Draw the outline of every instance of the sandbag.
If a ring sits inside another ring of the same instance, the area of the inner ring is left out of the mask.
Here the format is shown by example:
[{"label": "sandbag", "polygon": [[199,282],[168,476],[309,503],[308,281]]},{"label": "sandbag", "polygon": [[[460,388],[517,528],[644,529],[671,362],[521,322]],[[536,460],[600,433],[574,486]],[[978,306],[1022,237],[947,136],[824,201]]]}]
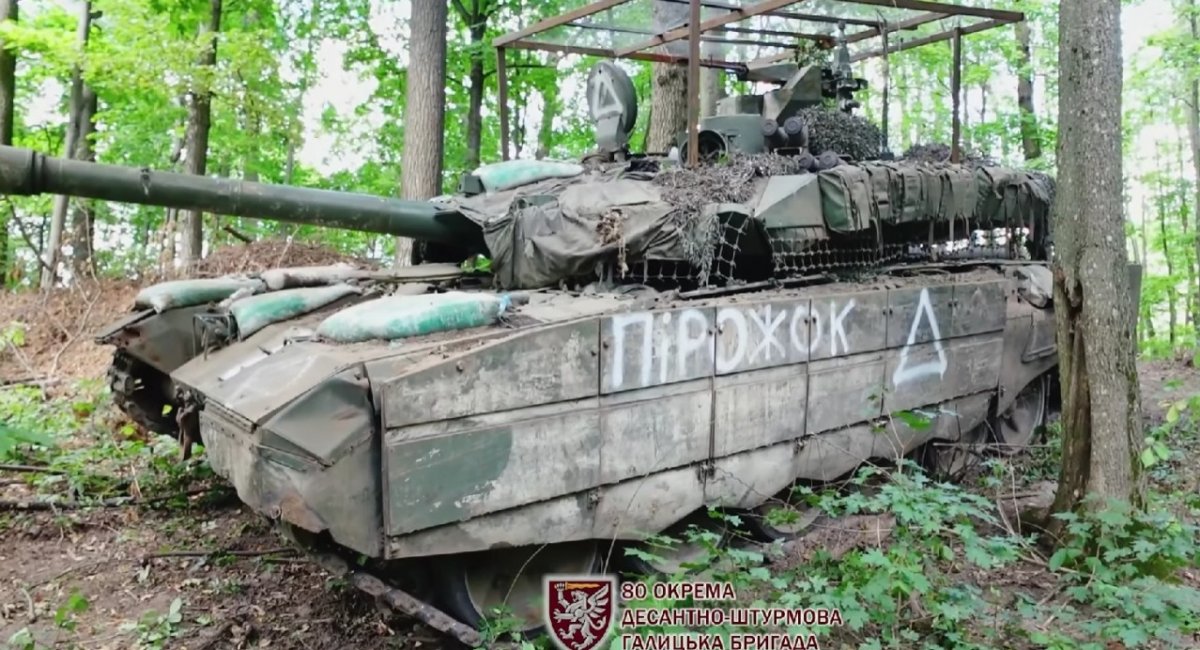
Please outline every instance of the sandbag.
[{"label": "sandbag", "polygon": [[497,192],[552,178],[568,178],[580,175],[585,169],[579,164],[556,161],[520,159],[493,163],[479,167],[473,173],[480,181],[487,192]]},{"label": "sandbag", "polygon": [[265,289],[264,283],[257,279],[225,277],[221,278],[178,280],[160,283],[142,289],[135,298],[135,306],[140,309],[153,308],[158,314],[170,309],[197,305],[224,300],[239,290],[245,289],[253,293],[259,293]]},{"label": "sandbag", "polygon": [[348,295],[360,293],[359,288],[346,284],[323,287],[290,289],[248,297],[233,303],[229,309],[237,324],[240,339],[244,339],[270,324],[293,318],[320,308]]},{"label": "sandbag", "polygon": [[823,215],[827,229],[835,232],[846,233],[863,231],[870,227],[873,201],[869,174],[860,165],[844,164],[818,173],[821,195]]},{"label": "sandbag", "polygon": [[438,294],[392,296],[364,302],[336,313],[325,319],[317,328],[317,335],[334,342],[351,343],[380,339],[387,340],[430,334],[436,332],[492,325],[514,302],[514,297],[508,294],[456,292]]}]

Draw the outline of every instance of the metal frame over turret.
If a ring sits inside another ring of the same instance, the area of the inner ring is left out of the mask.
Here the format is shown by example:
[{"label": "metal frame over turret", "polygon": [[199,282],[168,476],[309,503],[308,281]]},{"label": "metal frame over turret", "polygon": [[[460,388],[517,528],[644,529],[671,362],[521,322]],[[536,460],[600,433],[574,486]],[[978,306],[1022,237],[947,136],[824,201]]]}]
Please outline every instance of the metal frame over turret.
[{"label": "metal frame over turret", "polygon": [[[961,49],[962,37],[1025,20],[1021,12],[921,0],[595,0],[496,38],[492,43],[497,53],[502,158],[510,159],[507,50],[520,49],[687,65],[688,127],[680,153],[692,168],[705,156],[704,131],[700,109],[700,68],[716,68],[744,80],[776,83],[782,87],[757,100],[759,114],[776,124],[763,129],[767,139],[782,137],[785,144],[803,144],[800,131],[787,133],[783,123],[796,91],[837,99],[839,109],[849,111],[858,106],[852,94],[865,86],[850,70],[853,63],[947,40],[953,43],[951,90],[953,101],[953,129],[951,162],[960,162],[961,121],[960,117]],[[590,91],[589,98],[601,151],[623,158],[634,119],[617,120],[618,113],[598,115]],[[687,17],[647,28],[641,18],[657,2],[689,9]],[[832,66],[810,68],[803,59],[806,44],[821,52],[834,51]],[[702,42],[742,48],[731,57],[702,56]],[[745,97],[733,97],[713,117],[747,113]],[[886,64],[882,94],[883,149],[887,149],[888,81]],[[620,96],[632,96],[632,90],[619,89]]]}]

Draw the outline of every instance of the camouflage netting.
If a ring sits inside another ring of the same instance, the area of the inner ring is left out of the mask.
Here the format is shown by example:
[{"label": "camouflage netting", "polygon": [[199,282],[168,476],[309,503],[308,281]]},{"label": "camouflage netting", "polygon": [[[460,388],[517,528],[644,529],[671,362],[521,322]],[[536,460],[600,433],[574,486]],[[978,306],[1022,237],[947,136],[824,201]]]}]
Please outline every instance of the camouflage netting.
[{"label": "camouflage netting", "polygon": [[878,126],[862,117],[836,110],[815,107],[801,110],[799,114],[809,129],[809,150],[816,154],[832,151],[851,160],[871,160],[879,157],[882,138],[882,133]]},{"label": "camouflage netting", "polygon": [[[951,146],[941,143],[932,143],[930,144],[920,144],[911,146],[903,155],[902,160],[917,163],[946,163],[950,161],[951,155]],[[962,155],[962,164],[973,166],[996,166],[997,162],[990,158],[964,148]]]},{"label": "camouflage netting", "polygon": [[695,170],[677,167],[665,170],[654,178],[653,183],[661,188],[662,196],[673,208],[669,216],[670,220],[683,233],[682,242],[689,263],[695,267],[700,278],[708,278],[723,234],[719,231],[716,211],[704,211],[709,204],[734,203],[747,203],[757,192],[753,180],[760,177],[805,173],[807,169],[799,158],[770,153],[752,155],[734,152],[729,155],[727,163],[702,166]]}]

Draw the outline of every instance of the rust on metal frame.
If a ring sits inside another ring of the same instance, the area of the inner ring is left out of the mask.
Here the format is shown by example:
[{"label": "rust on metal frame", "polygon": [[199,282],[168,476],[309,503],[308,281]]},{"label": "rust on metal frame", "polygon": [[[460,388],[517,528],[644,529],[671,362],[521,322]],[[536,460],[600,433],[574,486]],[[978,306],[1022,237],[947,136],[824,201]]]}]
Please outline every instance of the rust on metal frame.
[{"label": "rust on metal frame", "polygon": [[[763,13],[759,15],[804,21],[836,24],[843,22],[848,25],[871,27],[878,27],[878,21],[858,18],[842,18],[833,16],[777,10]],[[742,9],[742,6],[714,0],[702,0],[702,6],[708,8],[724,9],[732,11]],[[664,0],[662,1],[685,5],[690,0]]]},{"label": "rust on metal frame", "polygon": [[[886,26],[887,32],[892,34],[896,32],[914,29],[922,25],[944,19],[951,16],[952,14],[937,12],[928,12]],[[856,43],[883,35],[883,24],[846,35],[847,44]],[[775,63],[789,60],[794,55],[790,51],[754,60],[757,64]],[[888,39],[884,38],[884,46],[886,49]]]},{"label": "rust on metal frame", "polygon": [[[584,55],[605,58],[615,58],[612,51],[607,49],[584,46],[549,43],[525,40],[509,42],[506,48]],[[687,57],[656,53],[644,52],[638,52],[623,58],[651,62],[677,64],[687,64]],[[730,70],[740,70],[744,68],[744,64],[713,58],[700,57],[699,61],[700,67],[716,68]]]},{"label": "rust on metal frame", "polygon": [[[714,17],[700,23],[698,31],[702,33],[719,27],[773,11],[792,4],[796,4],[806,0],[764,0],[763,2],[735,9],[724,15]],[[614,52],[619,58],[632,53],[673,42],[688,37],[691,32],[691,26],[677,28]]]},{"label": "rust on metal frame", "polygon": [[962,57],[962,42],[963,30],[957,27],[953,30],[952,43],[953,60],[951,82],[952,104],[952,132],[951,163],[957,164],[961,162],[961,79]]},{"label": "rust on metal frame", "polygon": [[[826,48],[832,46],[832,36],[726,26],[756,16],[772,16],[797,20],[863,26],[868,28],[846,35],[847,42],[854,43],[881,36],[882,48],[852,55],[852,63],[955,38],[955,51],[961,56],[961,37],[1025,20],[1022,12],[973,7],[932,0],[838,0],[845,3],[925,12],[899,21],[870,20],[785,11],[786,7],[801,4],[807,0],[763,0],[755,4],[743,6],[715,0],[662,0],[690,6],[690,17],[687,23],[663,33],[598,24],[580,25],[576,21],[636,0],[597,0],[590,3],[493,39],[497,54],[502,154],[503,159],[508,160],[508,138],[507,72],[504,57],[507,48],[578,54],[613,59],[621,58],[653,62],[687,65],[689,94],[688,163],[695,164],[699,105],[698,92],[700,66],[744,72],[746,65],[786,61],[794,55],[789,52],[744,62],[700,58],[699,47],[700,41],[739,43],[750,39],[703,38],[706,31],[721,30],[758,36],[780,36],[811,40]],[[619,49],[598,48],[529,40],[533,36],[558,27],[570,27],[654,35],[634,45]],[[976,23],[905,41],[892,38],[900,32],[955,16],[983,18]],[[685,38],[689,39],[689,55],[683,56],[644,51]],[[725,9],[729,12],[701,22],[700,13],[702,7]],[[781,47],[786,45],[773,41],[772,46]],[[755,44],[765,44],[761,38]]]},{"label": "rust on metal frame", "polygon": [[911,40],[899,42],[894,45],[889,45],[886,51],[882,49],[860,53],[851,57],[851,62],[858,62],[866,59],[907,50],[954,38],[957,32],[964,36],[988,30],[997,27],[1012,24],[1006,20],[986,20],[961,28],[955,28]]},{"label": "rust on metal frame", "polygon": [[953,16],[967,16],[992,19],[1007,22],[1019,22],[1024,20],[1024,14],[1020,12],[967,6],[943,2],[936,2],[928,0],[838,0],[843,2],[899,9],[904,9],[946,14]]},{"label": "rust on metal frame", "polygon": [[698,150],[698,139],[700,112],[700,83],[699,79],[700,37],[704,26],[701,22],[701,0],[691,0],[688,30],[689,45],[687,89],[688,93],[687,103],[688,119],[687,129],[688,145],[688,167],[695,169],[699,165]]},{"label": "rust on metal frame", "polygon": [[503,35],[493,40],[493,46],[498,48],[513,42],[554,28],[565,24],[618,6],[632,0],[597,0],[597,1],[558,15],[552,16],[520,30]]}]

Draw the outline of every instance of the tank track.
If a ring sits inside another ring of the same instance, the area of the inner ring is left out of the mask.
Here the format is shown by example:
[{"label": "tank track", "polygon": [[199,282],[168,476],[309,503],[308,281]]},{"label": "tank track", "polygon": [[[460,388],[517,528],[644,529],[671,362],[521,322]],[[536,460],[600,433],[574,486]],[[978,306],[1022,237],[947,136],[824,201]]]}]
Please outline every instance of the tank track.
[{"label": "tank track", "polygon": [[174,416],[162,414],[164,406],[174,406],[162,392],[160,387],[166,378],[158,371],[121,349],[117,349],[106,375],[115,405],[135,423],[150,433],[178,437],[179,427]]}]

